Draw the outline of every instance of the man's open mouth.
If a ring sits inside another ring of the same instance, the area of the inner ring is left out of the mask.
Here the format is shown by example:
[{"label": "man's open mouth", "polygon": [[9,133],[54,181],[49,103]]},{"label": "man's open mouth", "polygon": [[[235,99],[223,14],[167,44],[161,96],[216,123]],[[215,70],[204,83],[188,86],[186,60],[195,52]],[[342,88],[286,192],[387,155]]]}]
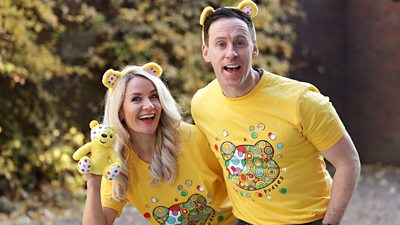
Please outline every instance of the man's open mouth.
[{"label": "man's open mouth", "polygon": [[225,68],[223,69],[230,73],[233,72],[234,72],[240,69],[242,67],[239,65],[230,65],[222,67]]}]

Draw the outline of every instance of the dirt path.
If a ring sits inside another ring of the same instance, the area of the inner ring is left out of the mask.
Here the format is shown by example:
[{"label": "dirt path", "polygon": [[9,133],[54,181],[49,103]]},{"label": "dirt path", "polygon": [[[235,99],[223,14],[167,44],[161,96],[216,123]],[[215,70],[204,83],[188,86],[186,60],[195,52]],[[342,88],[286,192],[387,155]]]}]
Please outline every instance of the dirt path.
[{"label": "dirt path", "polygon": [[348,209],[346,213],[342,224],[347,225],[357,225],[361,224],[366,225],[389,225],[400,224],[400,167],[363,166],[360,180],[356,191],[351,201]]},{"label": "dirt path", "polygon": [[[355,193],[350,203],[342,222],[343,225],[385,225],[400,224],[400,197],[400,167],[386,167],[366,165],[362,167],[361,176]],[[134,215],[140,215],[132,208],[126,208],[124,215],[128,218],[121,218],[117,225],[128,224],[133,224],[129,221],[134,221]],[[146,220],[141,220],[139,224],[145,224]]]},{"label": "dirt path", "polygon": [[[400,218],[400,167],[385,167],[379,166],[363,165],[361,176],[357,189],[350,203],[341,225],[386,225],[399,224]],[[33,221],[29,217],[25,216],[12,221],[6,219],[8,218],[0,215],[0,225],[80,225],[80,215],[72,212],[66,214],[63,219],[49,213],[50,216],[38,221]],[[134,208],[130,207],[125,207],[121,218],[116,221],[116,225],[138,224],[141,225],[148,224],[146,220],[142,218]],[[49,220],[49,217],[54,218]]]}]

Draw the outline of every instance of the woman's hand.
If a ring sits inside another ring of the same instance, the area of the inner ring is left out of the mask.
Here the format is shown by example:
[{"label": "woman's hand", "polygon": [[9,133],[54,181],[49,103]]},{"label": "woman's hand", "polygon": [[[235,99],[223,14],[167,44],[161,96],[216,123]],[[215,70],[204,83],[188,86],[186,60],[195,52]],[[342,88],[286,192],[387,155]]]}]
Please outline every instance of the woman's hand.
[{"label": "woman's hand", "polygon": [[89,187],[90,189],[94,188],[94,190],[100,190],[102,177],[101,175],[97,175],[89,173],[88,173],[84,176],[87,182],[87,187],[89,192]]}]

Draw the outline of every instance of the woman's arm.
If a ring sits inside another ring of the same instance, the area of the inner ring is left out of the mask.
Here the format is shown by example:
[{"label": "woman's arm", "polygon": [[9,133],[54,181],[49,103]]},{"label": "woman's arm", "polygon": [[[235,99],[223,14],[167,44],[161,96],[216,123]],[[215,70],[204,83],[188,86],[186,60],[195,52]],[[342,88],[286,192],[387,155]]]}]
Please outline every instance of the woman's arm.
[{"label": "woman's arm", "polygon": [[112,225],[114,222],[117,215],[117,211],[113,209],[109,208],[103,208],[101,202],[100,191],[102,176],[98,175],[88,174],[86,175],[87,181],[87,196],[83,214],[82,225]]}]

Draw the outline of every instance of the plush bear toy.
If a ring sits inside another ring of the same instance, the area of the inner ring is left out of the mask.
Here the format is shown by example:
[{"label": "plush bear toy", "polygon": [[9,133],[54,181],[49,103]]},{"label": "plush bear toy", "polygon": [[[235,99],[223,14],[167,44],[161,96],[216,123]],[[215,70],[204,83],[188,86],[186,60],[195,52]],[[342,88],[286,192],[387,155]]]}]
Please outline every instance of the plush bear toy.
[{"label": "plush bear toy", "polygon": [[90,122],[91,134],[91,142],[87,143],[83,146],[78,149],[73,155],[73,160],[79,160],[78,167],[79,172],[82,174],[90,173],[99,175],[103,175],[106,179],[111,180],[115,179],[121,171],[121,162],[113,149],[114,142],[115,138],[115,129],[109,126],[101,124],[100,125],[98,121],[94,120]]}]

